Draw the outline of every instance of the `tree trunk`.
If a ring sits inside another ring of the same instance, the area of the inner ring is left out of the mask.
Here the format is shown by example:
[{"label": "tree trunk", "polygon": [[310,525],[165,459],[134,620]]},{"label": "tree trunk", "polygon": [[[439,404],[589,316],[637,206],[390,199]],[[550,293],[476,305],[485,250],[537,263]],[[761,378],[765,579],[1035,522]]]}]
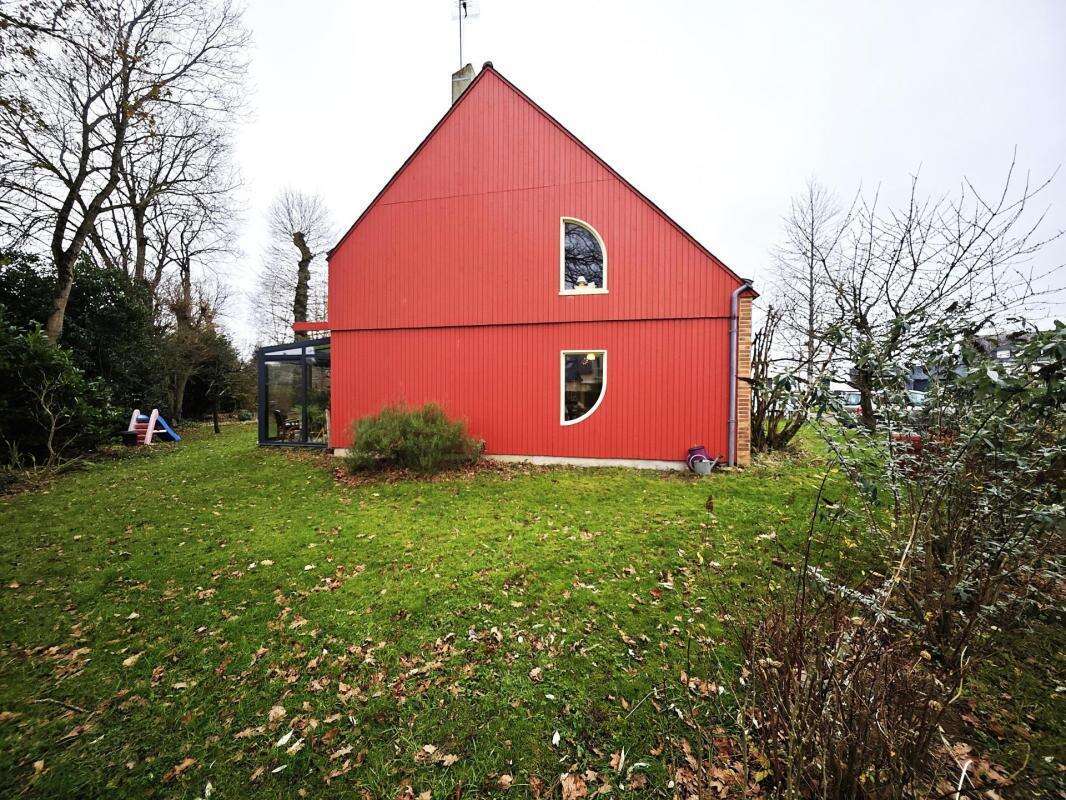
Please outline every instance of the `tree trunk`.
[{"label": "tree trunk", "polygon": [[[310,264],[313,258],[313,254],[307,244],[305,236],[301,231],[293,232],[293,242],[300,254],[293,307],[293,314],[294,322],[307,321],[307,313],[310,273]],[[306,334],[297,334],[297,339],[306,338]]]},{"label": "tree trunk", "polygon": [[54,344],[58,343],[61,336],[65,320],[65,313],[74,278],[73,262],[76,257],[68,253],[58,259],[56,264],[57,272],[56,288],[53,298],[53,309],[47,321],[45,331],[47,338]]},{"label": "tree trunk", "polygon": [[148,239],[146,231],[146,216],[147,208],[135,205],[132,209],[135,243],[134,277],[138,282],[145,281],[145,273],[148,244]]},{"label": "tree trunk", "polygon": [[[63,241],[77,194],[84,179],[83,173],[78,186],[70,186],[53,228],[51,251],[57,271],[56,291],[53,300],[53,310],[46,324],[46,336],[55,345],[61,336],[65,320],[65,312],[74,277],[74,267],[82,252],[104,203],[118,185],[120,161],[128,118],[124,115],[116,130],[116,140],[111,146],[111,166],[108,180],[87,205],[66,249],[63,248]],[[83,166],[86,157],[82,155]]]},{"label": "tree trunk", "polygon": [[190,375],[188,371],[183,369],[179,371],[175,377],[173,400],[173,412],[175,416],[175,421],[180,423],[183,419],[183,410],[184,396]]},{"label": "tree trunk", "polygon": [[212,416],[214,433],[219,434],[221,433],[219,417],[219,404],[217,396],[213,398],[212,407]]},{"label": "tree trunk", "polygon": [[191,279],[191,264],[188,259],[183,259],[179,265],[181,293],[172,309],[175,317],[177,331],[179,335],[183,333],[188,334],[194,326],[193,311],[193,295]]},{"label": "tree trunk", "polygon": [[860,407],[861,413],[860,420],[865,427],[872,431],[876,430],[876,422],[873,404],[873,374],[867,370],[856,369],[854,373],[854,384],[860,395]]},{"label": "tree trunk", "polygon": [[816,345],[815,338],[817,336],[815,312],[816,299],[816,286],[815,265],[813,253],[808,265],[807,286],[808,294],[807,299],[807,324],[806,339],[807,375],[808,387],[813,384],[815,373],[815,367],[814,362]]}]

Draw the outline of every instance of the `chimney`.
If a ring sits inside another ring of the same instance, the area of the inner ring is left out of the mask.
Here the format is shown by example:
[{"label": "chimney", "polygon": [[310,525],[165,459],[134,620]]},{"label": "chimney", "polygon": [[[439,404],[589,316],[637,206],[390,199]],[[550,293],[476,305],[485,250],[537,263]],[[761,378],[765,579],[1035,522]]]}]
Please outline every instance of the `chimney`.
[{"label": "chimney", "polygon": [[473,80],[475,76],[475,71],[472,64],[468,63],[458,71],[452,74],[451,84],[452,104],[454,105]]}]

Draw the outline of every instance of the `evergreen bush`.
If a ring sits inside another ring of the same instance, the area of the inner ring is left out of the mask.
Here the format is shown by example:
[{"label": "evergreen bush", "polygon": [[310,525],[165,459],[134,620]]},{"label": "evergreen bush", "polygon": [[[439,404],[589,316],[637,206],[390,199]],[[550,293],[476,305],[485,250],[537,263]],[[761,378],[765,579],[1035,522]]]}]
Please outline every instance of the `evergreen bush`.
[{"label": "evergreen bush", "polygon": [[403,406],[386,407],[379,414],[358,420],[353,426],[353,443],[346,458],[346,465],[351,472],[359,472],[387,468],[407,469],[421,473],[430,473],[474,463],[481,455],[483,444],[469,436],[462,422],[450,420],[441,408],[433,403],[417,409],[409,409]]},{"label": "evergreen bush", "polygon": [[39,326],[30,332],[20,332],[0,317],[0,462],[16,469],[40,466],[58,466],[63,459],[92,450],[114,434],[117,412],[111,404],[108,389],[101,381],[88,380],[75,365],[71,352],[66,348],[51,344]]}]

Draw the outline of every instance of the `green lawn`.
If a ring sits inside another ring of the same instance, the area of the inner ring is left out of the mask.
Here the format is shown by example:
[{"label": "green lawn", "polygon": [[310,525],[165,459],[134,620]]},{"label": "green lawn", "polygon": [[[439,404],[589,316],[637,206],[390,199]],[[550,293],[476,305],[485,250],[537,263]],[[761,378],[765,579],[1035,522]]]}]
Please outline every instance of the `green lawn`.
[{"label": "green lawn", "polygon": [[[687,662],[692,640],[719,636],[721,610],[783,578],[773,556],[798,541],[820,473],[819,465],[780,458],[740,473],[703,479],[624,470],[508,469],[432,481],[338,485],[328,458],[255,447],[253,425],[231,425],[219,437],[199,428],[180,443],[88,465],[41,490],[0,500],[0,627],[5,648],[0,663],[0,792],[27,797],[202,797],[209,781],[217,797],[360,797],[492,795],[509,782],[521,794],[574,768],[594,770],[615,794],[637,773],[645,773],[647,796],[670,796],[663,740],[680,726],[668,703],[679,694],[679,672],[710,672],[710,665]],[[622,774],[611,768],[611,756],[626,751]]]},{"label": "green lawn", "polygon": [[439,798],[462,784],[465,794],[491,794],[507,774],[517,789],[535,776],[550,784],[572,764],[612,775],[609,756],[625,747],[627,765],[646,762],[650,788],[667,791],[659,751],[663,734],[676,722],[666,706],[692,636],[717,632],[718,592],[762,586],[776,575],[771,556],[802,522],[819,470],[787,462],[705,480],[624,470],[516,469],[447,479],[346,486],[334,482],[327,459],[255,447],[255,427],[233,425],[217,438],[204,430],[148,455],[94,463],[40,491],[0,500],[0,620],[5,648],[0,669],[0,784],[28,796],[201,796],[208,781],[221,796],[291,797],[301,787],[312,796],[393,795],[406,785]]}]

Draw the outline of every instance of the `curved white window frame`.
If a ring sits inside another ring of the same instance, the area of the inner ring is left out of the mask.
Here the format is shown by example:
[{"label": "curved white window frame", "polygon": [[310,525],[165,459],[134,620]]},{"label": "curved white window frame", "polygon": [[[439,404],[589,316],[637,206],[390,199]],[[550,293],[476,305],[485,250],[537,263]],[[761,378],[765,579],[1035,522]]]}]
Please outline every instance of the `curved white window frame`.
[{"label": "curved white window frame", "polygon": [[[559,279],[559,295],[575,295],[608,294],[608,258],[607,249],[602,238],[596,229],[589,223],[575,217],[560,217]],[[603,286],[595,288],[579,288],[567,289],[565,283],[565,234],[567,222],[578,225],[589,231],[596,240],[600,248],[603,259]]]},{"label": "curved white window frame", "polygon": [[[587,348],[585,349],[570,349],[560,351],[560,425],[567,426],[577,424],[589,418],[599,407],[606,396],[608,375],[608,354],[606,349],[598,348]],[[566,391],[566,356],[587,354],[595,353],[602,357],[602,387],[599,397],[590,409],[580,417],[570,420],[566,420],[566,405],[565,401]]]}]

